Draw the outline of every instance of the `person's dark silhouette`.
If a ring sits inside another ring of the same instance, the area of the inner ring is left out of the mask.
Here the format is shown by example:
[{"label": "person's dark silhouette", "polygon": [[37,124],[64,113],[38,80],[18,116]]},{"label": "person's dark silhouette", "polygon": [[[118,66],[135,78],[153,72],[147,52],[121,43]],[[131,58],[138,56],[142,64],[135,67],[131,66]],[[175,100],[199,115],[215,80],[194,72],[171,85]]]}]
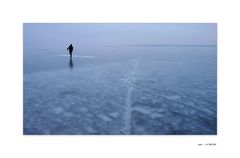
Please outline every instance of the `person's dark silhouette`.
[{"label": "person's dark silhouette", "polygon": [[72,57],[73,47],[71,43],[67,49],[69,51],[70,57]]},{"label": "person's dark silhouette", "polygon": [[73,63],[72,58],[70,58],[69,61],[69,66],[72,70],[74,66]]}]

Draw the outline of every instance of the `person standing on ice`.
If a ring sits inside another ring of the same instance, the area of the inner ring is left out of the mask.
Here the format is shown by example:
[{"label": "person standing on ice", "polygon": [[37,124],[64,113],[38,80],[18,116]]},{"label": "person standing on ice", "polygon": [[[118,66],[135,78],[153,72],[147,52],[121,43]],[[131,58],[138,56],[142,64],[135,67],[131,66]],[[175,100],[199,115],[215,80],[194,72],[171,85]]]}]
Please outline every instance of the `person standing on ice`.
[{"label": "person standing on ice", "polygon": [[67,49],[69,51],[70,57],[72,57],[73,47],[71,43]]}]

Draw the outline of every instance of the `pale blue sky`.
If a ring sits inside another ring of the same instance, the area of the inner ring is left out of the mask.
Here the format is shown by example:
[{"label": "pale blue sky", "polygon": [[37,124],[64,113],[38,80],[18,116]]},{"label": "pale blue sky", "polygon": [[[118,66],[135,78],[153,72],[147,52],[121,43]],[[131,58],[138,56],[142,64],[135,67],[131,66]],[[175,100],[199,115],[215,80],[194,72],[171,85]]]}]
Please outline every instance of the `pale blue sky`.
[{"label": "pale blue sky", "polygon": [[170,24],[158,23],[147,24],[141,23],[140,24],[122,23],[111,24],[105,23],[92,23],[88,24],[80,23],[71,24],[59,23],[26,23],[23,25],[24,45],[25,48],[62,48],[71,43],[76,46],[93,45],[120,45],[143,44],[158,44],[191,45],[217,45],[217,24],[213,23],[168,23]]}]

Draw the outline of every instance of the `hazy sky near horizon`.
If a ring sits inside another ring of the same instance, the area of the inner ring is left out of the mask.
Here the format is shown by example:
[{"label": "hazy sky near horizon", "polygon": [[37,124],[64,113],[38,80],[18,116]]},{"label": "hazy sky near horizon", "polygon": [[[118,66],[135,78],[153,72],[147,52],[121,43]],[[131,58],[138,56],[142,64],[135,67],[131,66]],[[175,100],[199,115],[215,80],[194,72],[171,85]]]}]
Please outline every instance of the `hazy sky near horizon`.
[{"label": "hazy sky near horizon", "polygon": [[149,23],[151,24],[143,23],[138,24],[130,23],[61,23],[23,23],[23,32],[24,48],[58,48],[67,47],[67,45],[71,43],[75,46],[93,45],[123,45],[146,44],[152,44],[195,45],[217,45],[217,24],[213,23]]}]

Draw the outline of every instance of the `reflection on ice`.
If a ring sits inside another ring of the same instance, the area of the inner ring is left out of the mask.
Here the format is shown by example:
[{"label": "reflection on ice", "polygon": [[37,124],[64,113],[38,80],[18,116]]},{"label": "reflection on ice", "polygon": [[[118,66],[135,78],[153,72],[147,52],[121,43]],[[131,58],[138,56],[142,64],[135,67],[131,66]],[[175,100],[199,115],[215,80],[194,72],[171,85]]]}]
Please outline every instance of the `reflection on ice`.
[{"label": "reflection on ice", "polygon": [[69,60],[69,66],[72,70],[74,65],[73,64],[72,56]]}]

